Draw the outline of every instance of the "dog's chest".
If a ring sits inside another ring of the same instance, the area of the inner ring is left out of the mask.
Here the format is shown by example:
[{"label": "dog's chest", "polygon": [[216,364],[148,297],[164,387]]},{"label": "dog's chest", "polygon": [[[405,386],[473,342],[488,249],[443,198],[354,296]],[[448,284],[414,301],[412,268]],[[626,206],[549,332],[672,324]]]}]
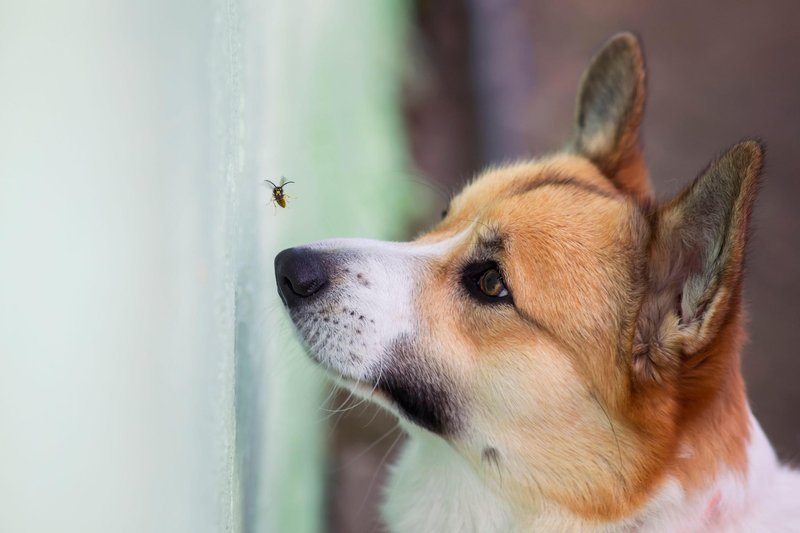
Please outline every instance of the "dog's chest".
[{"label": "dog's chest", "polygon": [[513,517],[506,504],[487,489],[473,470],[446,444],[425,436],[417,437],[412,436],[405,445],[396,464],[392,468],[383,511],[384,521],[391,532],[419,531],[456,532],[508,532],[514,530]]},{"label": "dog's chest", "polygon": [[796,506],[797,495],[800,491],[800,475],[778,467],[773,451],[757,423],[753,419],[752,436],[749,451],[749,475],[747,479],[729,473],[721,476],[705,490],[693,496],[687,496],[676,481],[668,479],[653,495],[649,503],[637,514],[617,523],[591,524],[552,506],[540,506],[537,512],[524,517],[514,513],[508,503],[491,491],[477,473],[443,440],[413,429],[410,437],[392,469],[383,507],[384,522],[392,533],[431,531],[446,533],[457,532],[583,531],[604,532],[714,531],[731,532],[768,531],[794,531],[800,528],[800,513]]}]

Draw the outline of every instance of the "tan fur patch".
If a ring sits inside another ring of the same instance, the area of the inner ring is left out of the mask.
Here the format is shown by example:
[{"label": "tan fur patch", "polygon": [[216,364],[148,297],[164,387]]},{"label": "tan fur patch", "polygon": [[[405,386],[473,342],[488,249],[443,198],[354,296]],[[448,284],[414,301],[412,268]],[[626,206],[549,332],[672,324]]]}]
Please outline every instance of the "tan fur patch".
[{"label": "tan fur patch", "polygon": [[[524,515],[551,503],[588,522],[605,523],[630,516],[643,506],[665,480],[676,479],[687,493],[701,490],[723,470],[745,473],[748,415],[738,358],[742,338],[740,292],[747,223],[760,167],[760,148],[754,143],[740,144],[713,165],[679,198],[660,207],[654,205],[638,139],[644,99],[644,66],[635,37],[624,35],[613,39],[597,56],[584,78],[578,101],[576,133],[566,152],[537,160],[487,170],[452,200],[445,220],[418,242],[438,242],[459,232],[469,232],[465,240],[430,266],[417,303],[425,354],[450,373],[467,404],[468,429],[451,442],[495,491]],[[465,293],[462,272],[466,265],[488,259],[499,265],[514,305],[479,302]],[[692,217],[702,218],[694,227]]]},{"label": "tan fur patch", "polygon": [[[744,447],[748,436],[746,407],[738,367],[739,320],[727,320],[722,336],[707,344],[696,368],[675,362],[674,353],[689,346],[676,320],[664,322],[663,364],[673,370],[647,382],[636,378],[634,335],[647,282],[645,263],[649,260],[650,215],[637,199],[621,193],[586,159],[569,155],[560,155],[485,172],[452,201],[447,219],[419,241],[432,242],[468,229],[470,235],[432,267],[418,304],[428,352],[442,358],[439,364],[455,374],[469,401],[471,438],[453,443],[497,491],[523,510],[550,500],[586,520],[607,521],[627,516],[642,506],[666,477],[678,479],[686,490],[699,490],[724,466],[738,472],[745,468]],[[503,266],[505,280],[514,298],[515,308],[478,305],[457,290],[461,268],[472,259],[482,240],[502,243],[493,259]],[[490,465],[483,464],[487,447],[492,449]],[[693,453],[679,457],[679,446],[688,447]]]}]

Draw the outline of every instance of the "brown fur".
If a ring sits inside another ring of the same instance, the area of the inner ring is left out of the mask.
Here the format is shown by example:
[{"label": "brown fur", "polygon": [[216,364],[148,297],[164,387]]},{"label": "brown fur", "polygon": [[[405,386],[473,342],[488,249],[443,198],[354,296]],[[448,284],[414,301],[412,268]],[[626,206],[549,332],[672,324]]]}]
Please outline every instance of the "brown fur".
[{"label": "brown fur", "polygon": [[643,55],[637,39],[631,34],[621,34],[608,42],[592,61],[581,81],[576,107],[575,130],[570,148],[591,160],[615,185],[641,202],[649,200],[652,196],[650,184],[640,142],[640,127],[645,103],[646,79]]},{"label": "brown fur", "polygon": [[[741,281],[748,226],[761,165],[762,149],[755,142],[740,143],[713,164],[680,196],[660,206],[654,205],[638,137],[644,101],[644,68],[640,49],[633,35],[615,37],[597,56],[584,77],[579,95],[576,132],[566,151],[547,158],[486,171],[454,198],[445,221],[418,241],[435,242],[467,230],[465,241],[431,266],[417,303],[426,360],[454,377],[469,414],[468,433],[454,437],[452,443],[499,492],[521,509],[531,510],[545,498],[586,519],[606,522],[625,517],[641,507],[667,476],[677,479],[688,492],[702,489],[722,468],[745,472],[748,416],[738,354],[742,341]],[[461,266],[472,259],[485,241],[492,241],[515,306],[476,305],[457,292]]]}]

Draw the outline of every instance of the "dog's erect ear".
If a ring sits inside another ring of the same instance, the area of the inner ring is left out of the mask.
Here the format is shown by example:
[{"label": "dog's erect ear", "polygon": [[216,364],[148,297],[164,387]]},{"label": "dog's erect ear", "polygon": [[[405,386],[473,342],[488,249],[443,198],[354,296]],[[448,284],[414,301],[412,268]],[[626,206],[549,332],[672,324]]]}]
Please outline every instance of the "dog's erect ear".
[{"label": "dog's erect ear", "polygon": [[658,379],[661,371],[676,368],[681,360],[685,361],[703,352],[727,323],[738,314],[748,227],[762,165],[763,149],[757,141],[747,141],[734,146],[713,163],[678,197],[658,208],[654,215],[649,262],[649,285],[639,317],[634,343],[634,369],[643,376]]},{"label": "dog's erect ear", "polygon": [[641,48],[636,37],[629,33],[622,33],[611,38],[594,58],[582,78],[577,100],[575,130],[567,148],[588,158],[621,190],[640,200],[649,199],[652,195],[649,179],[640,144],[640,126],[645,100],[645,71]]}]

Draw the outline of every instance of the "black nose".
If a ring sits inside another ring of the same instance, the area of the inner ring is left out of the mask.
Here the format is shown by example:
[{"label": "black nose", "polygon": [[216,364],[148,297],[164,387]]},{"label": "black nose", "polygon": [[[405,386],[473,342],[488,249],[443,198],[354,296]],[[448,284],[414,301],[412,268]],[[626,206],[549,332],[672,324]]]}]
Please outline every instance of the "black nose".
[{"label": "black nose", "polygon": [[312,296],[321,292],[328,285],[328,279],[325,269],[324,257],[322,253],[305,248],[299,247],[287,249],[279,253],[275,259],[275,270],[278,292],[281,298],[288,307],[300,304],[306,301]]}]

